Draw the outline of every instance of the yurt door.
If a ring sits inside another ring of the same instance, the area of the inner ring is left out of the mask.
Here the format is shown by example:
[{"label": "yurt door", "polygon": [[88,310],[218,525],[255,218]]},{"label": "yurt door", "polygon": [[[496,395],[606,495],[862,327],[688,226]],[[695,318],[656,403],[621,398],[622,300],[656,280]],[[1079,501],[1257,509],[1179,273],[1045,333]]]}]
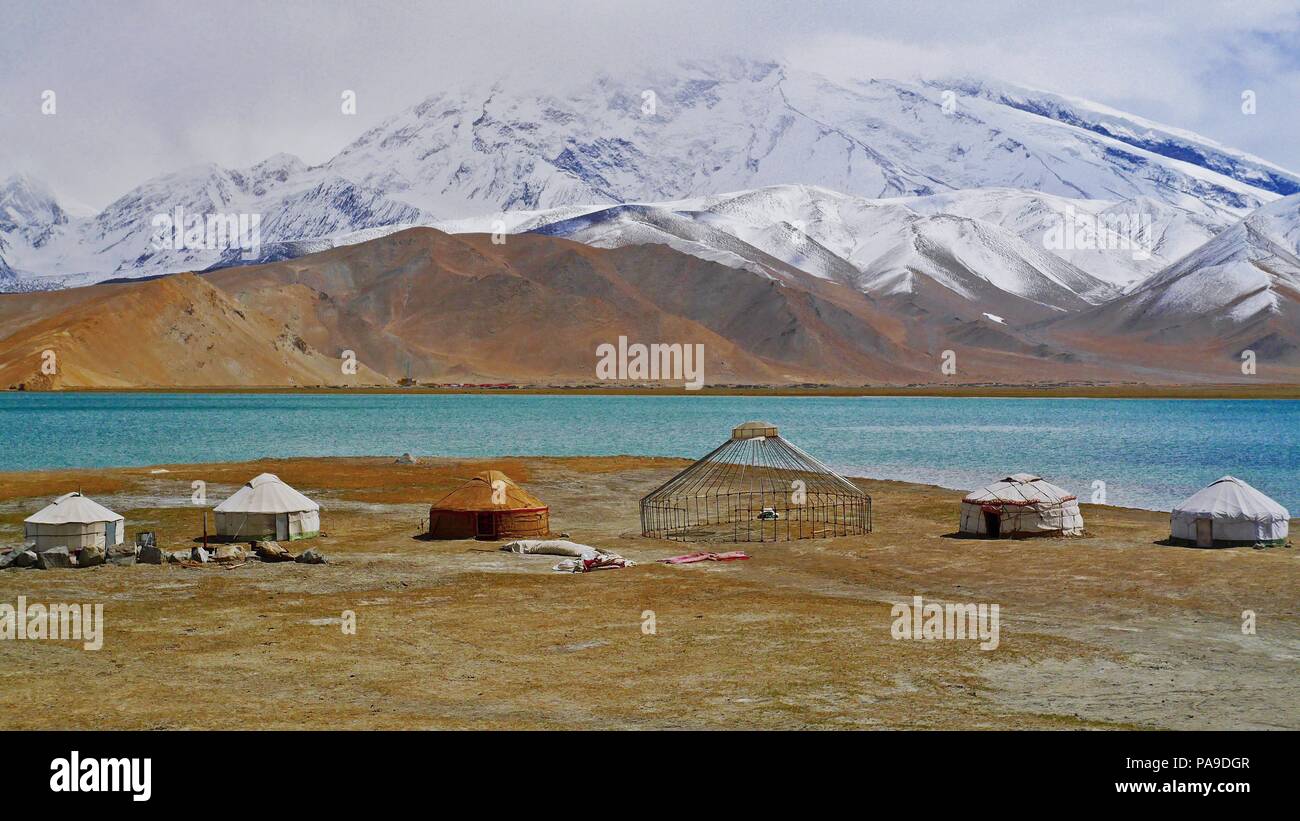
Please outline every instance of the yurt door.
[{"label": "yurt door", "polygon": [[1198,518],[1196,521],[1196,545],[1199,547],[1213,547],[1213,536],[1212,519],[1208,518]]},{"label": "yurt door", "polygon": [[495,538],[496,534],[494,526],[494,516],[490,513],[477,513],[476,537],[481,538]]},{"label": "yurt door", "polygon": [[289,529],[288,514],[278,514],[275,518],[276,537],[277,541],[287,541],[289,538]]},{"label": "yurt door", "polygon": [[105,523],[105,533],[106,547],[113,546],[118,543],[116,537],[117,525],[117,521],[109,521]]},{"label": "yurt door", "polygon": [[1000,513],[984,511],[986,531],[987,535],[991,538],[1000,538],[1000,532],[1001,518]]}]

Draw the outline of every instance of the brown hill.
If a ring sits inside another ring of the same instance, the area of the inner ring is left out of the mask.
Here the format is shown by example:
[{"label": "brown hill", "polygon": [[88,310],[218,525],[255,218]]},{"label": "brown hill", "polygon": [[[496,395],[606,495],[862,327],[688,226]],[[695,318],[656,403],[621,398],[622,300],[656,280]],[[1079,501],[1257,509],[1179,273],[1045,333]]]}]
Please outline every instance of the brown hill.
[{"label": "brown hill", "polygon": [[[508,381],[539,384],[595,384],[598,346],[626,337],[630,343],[703,344],[705,353],[704,384],[786,384],[811,382],[853,385],[922,383],[1124,381],[1135,376],[1121,360],[1028,336],[1022,328],[961,314],[936,297],[926,309],[869,298],[856,288],[786,268],[772,278],[683,254],[663,244],[603,249],[549,236],[522,233],[496,245],[488,235],[449,235],[430,228],[413,229],[289,261],[56,292],[0,295],[0,385],[24,383],[32,387],[382,385],[408,375],[420,381]],[[39,373],[44,350],[56,351],[60,372],[50,379]],[[946,376],[939,369],[946,349],[956,352],[957,374]],[[347,350],[360,361],[356,374],[344,374],[340,366]],[[1160,381],[1160,374],[1143,370],[1144,381]]]},{"label": "brown hill", "polygon": [[[343,383],[339,360],[327,357],[301,339],[290,326],[235,302],[223,291],[194,274],[183,274],[154,280],[34,294],[0,296],[0,386],[20,384],[35,388],[249,385],[301,385]],[[366,369],[360,378],[372,383],[389,383],[385,376]],[[43,373],[46,351],[53,352],[54,374]]]},{"label": "brown hill", "polygon": [[605,250],[551,237],[519,234],[498,245],[485,235],[448,235],[432,229],[416,228],[368,242],[285,262],[215,272],[208,278],[241,302],[285,318],[311,344],[324,350],[355,349],[365,362],[389,374],[444,381],[471,377],[539,381],[561,380],[595,382],[596,347],[624,336],[632,343],[703,343],[706,380],[773,383],[828,379],[882,382],[898,375],[906,353],[895,340],[903,336],[902,323],[881,313],[863,294],[806,276],[795,286],[685,255],[665,246],[651,245]]}]

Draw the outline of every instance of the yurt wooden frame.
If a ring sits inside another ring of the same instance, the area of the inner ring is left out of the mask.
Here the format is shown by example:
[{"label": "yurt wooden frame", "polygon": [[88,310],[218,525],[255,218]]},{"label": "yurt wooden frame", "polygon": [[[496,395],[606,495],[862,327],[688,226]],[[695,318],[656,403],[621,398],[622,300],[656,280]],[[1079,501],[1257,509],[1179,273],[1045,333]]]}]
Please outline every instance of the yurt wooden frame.
[{"label": "yurt wooden frame", "polygon": [[[736,428],[731,439],[640,500],[642,533],[647,537],[687,542],[769,542],[866,534],[872,530],[871,496],[778,434],[776,427],[760,423],[749,423]],[[765,508],[771,508],[777,519],[758,518]],[[803,482],[801,494],[795,482]]]}]

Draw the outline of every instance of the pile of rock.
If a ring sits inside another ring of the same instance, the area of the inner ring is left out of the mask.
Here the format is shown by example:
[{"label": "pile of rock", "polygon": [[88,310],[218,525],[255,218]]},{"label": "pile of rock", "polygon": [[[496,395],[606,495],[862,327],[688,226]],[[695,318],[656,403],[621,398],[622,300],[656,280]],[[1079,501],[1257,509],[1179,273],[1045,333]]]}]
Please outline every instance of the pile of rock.
[{"label": "pile of rock", "polygon": [[30,567],[37,564],[38,556],[28,544],[14,548],[9,552],[0,556],[0,569],[4,569],[9,567],[18,568]]},{"label": "pile of rock", "polygon": [[35,567],[41,569],[68,568],[81,566],[86,567],[104,563],[104,548],[84,548],[79,552],[85,556],[84,565],[78,561],[78,555],[70,552],[66,546],[53,547],[39,553],[32,546],[21,546],[0,557],[0,569]]},{"label": "pile of rock", "polygon": [[298,555],[295,560],[297,563],[308,564],[327,564],[326,558],[314,548],[308,548]]},{"label": "pile of rock", "polygon": [[327,559],[314,548],[308,548],[296,556],[275,541],[261,541],[253,544],[252,548],[256,555],[264,562],[285,562],[292,561],[305,564],[327,564]]},{"label": "pile of rock", "polygon": [[275,541],[267,541],[260,541],[252,544],[252,549],[259,559],[265,562],[278,562],[295,561],[295,556]]},{"label": "pile of rock", "polygon": [[306,564],[326,564],[326,558],[314,548],[309,548],[296,556],[273,540],[250,543],[248,550],[237,544],[218,544],[211,548],[196,546],[188,550],[167,552],[150,543],[139,547],[129,545],[115,545],[107,549],[96,546],[88,546],[71,553],[66,546],[53,547],[38,553],[32,544],[21,545],[5,553],[0,553],[0,569],[35,567],[42,569],[71,568],[84,568],[107,564],[121,565],[170,563],[194,566],[212,563],[234,567],[253,558],[266,562],[296,562]]}]

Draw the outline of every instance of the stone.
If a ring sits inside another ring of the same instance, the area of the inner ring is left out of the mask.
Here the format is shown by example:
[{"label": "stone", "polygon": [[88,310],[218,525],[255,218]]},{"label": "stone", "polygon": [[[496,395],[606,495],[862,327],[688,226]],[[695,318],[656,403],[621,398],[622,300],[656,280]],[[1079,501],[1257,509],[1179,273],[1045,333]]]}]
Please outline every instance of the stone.
[{"label": "stone", "polygon": [[[21,567],[28,566],[35,562],[35,554],[28,546],[19,546],[14,548],[8,553],[0,555],[0,569],[11,567]],[[30,563],[27,559],[27,553],[31,553],[31,558]]]},{"label": "stone", "polygon": [[175,551],[167,554],[167,560],[171,563],[182,563],[190,560],[191,556],[191,551]]},{"label": "stone", "polygon": [[116,565],[132,565],[137,562],[135,545],[125,543],[110,546],[106,553],[107,562]]},{"label": "stone", "polygon": [[138,563],[160,565],[164,562],[164,552],[155,545],[146,545],[141,548],[137,558]]},{"label": "stone", "polygon": [[311,564],[323,564],[327,563],[326,558],[314,548],[307,548],[294,560],[298,563]]},{"label": "stone", "polygon": [[89,545],[84,547],[78,552],[76,566],[81,567],[91,567],[105,564],[106,558],[106,552],[104,548],[96,545]]},{"label": "stone", "polygon": [[294,557],[289,551],[278,544],[278,542],[268,540],[257,542],[254,549],[257,556],[267,562],[274,562],[293,561]]},{"label": "stone", "polygon": [[417,464],[417,459],[410,454],[412,453],[406,452],[395,460],[395,464]]},{"label": "stone", "polygon": [[216,547],[213,556],[214,560],[218,562],[236,562],[245,559],[245,552],[239,545],[231,544],[223,544]]},{"label": "stone", "polygon": [[70,568],[74,566],[72,559],[66,546],[50,547],[37,555],[39,567],[44,570],[59,568]]}]

